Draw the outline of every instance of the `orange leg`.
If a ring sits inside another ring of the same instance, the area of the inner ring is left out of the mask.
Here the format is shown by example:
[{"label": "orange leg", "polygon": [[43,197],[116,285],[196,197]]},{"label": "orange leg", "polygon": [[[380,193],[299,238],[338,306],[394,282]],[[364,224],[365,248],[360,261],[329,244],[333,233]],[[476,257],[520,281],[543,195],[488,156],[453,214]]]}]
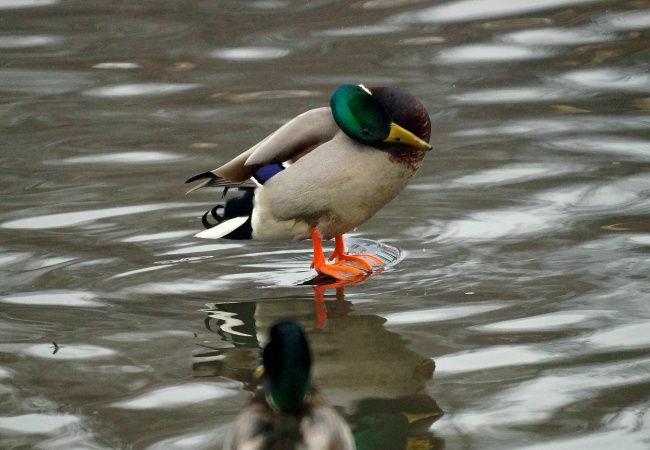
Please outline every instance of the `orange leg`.
[{"label": "orange leg", "polygon": [[337,263],[341,261],[346,261],[358,264],[361,267],[368,272],[373,270],[374,267],[382,267],[384,266],[383,262],[374,256],[365,254],[353,255],[349,255],[345,254],[345,248],[343,238],[342,236],[335,236],[335,250],[329,258],[330,261],[335,260]]},{"label": "orange leg", "polygon": [[331,276],[339,280],[349,280],[366,275],[368,271],[342,264],[337,262],[333,264],[327,264],[324,257],[321,239],[316,230],[315,227],[311,227],[311,232],[314,254],[313,261],[311,267],[313,268],[319,273]]},{"label": "orange leg", "polygon": [[321,329],[323,326],[327,317],[326,309],[325,308],[324,295],[327,287],[323,286],[315,286],[313,287],[315,295],[314,301],[317,318],[317,329]]},{"label": "orange leg", "polygon": [[336,289],[336,297],[337,301],[344,301],[345,285],[340,286],[340,284],[345,282],[340,281],[329,285],[325,285],[313,286],[314,294],[314,305],[317,318],[316,329],[322,329],[327,319],[327,312],[326,312],[324,296],[328,288],[335,287]]}]

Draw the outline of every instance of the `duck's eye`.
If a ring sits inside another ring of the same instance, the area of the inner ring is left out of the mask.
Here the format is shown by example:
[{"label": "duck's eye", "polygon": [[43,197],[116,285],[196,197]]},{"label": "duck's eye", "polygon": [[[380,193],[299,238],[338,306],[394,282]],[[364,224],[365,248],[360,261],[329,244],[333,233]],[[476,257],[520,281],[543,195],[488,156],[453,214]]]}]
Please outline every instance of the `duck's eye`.
[{"label": "duck's eye", "polygon": [[362,130],[362,134],[365,136],[369,136],[371,133],[367,128],[363,128]]}]

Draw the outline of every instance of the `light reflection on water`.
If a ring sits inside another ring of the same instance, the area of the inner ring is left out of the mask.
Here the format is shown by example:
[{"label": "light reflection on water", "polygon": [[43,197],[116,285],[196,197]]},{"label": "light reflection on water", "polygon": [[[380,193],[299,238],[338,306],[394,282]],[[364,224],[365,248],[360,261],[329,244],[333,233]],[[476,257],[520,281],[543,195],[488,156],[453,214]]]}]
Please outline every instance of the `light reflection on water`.
[{"label": "light reflection on water", "polygon": [[[0,0],[4,17],[0,52],[7,62],[0,71],[1,113],[0,166],[3,208],[0,212],[0,448],[218,448],[232,419],[250,397],[258,355],[271,323],[291,315],[303,324],[314,346],[316,380],[357,431],[377,420],[394,439],[383,448],[406,448],[407,442],[427,448],[646,448],[648,437],[649,235],[650,81],[647,68],[649,15],[647,2],[609,2],[585,0],[459,0],[429,4],[422,0],[201,2],[171,3],[152,2],[87,4],[75,1]],[[297,113],[326,104],[337,84],[362,82],[369,85],[398,85],[418,95],[432,115],[434,149],[409,188],[351,236],[378,240],[405,250],[405,260],[360,284],[328,289],[298,285],[310,277],[311,243],[199,242],[200,219],[221,194],[203,191],[185,198],[184,179],[241,153]]]}]

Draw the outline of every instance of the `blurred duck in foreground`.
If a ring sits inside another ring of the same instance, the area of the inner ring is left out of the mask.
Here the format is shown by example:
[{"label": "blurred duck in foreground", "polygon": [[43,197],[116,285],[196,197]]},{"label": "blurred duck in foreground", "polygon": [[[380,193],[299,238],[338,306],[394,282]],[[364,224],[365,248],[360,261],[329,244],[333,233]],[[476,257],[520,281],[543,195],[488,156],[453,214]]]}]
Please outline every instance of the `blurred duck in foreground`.
[{"label": "blurred duck in foreground", "polygon": [[225,450],[290,450],[294,449],[309,450],[347,450],[355,448],[354,441],[349,427],[337,412],[325,401],[311,382],[311,353],[304,333],[297,323],[289,321],[282,321],[273,326],[270,333],[270,340],[263,351],[263,373],[261,377],[261,384],[250,403],[239,415],[232,426],[224,447]]},{"label": "blurred duck in foreground", "polygon": [[[403,190],[417,171],[426,153],[433,148],[429,144],[431,125],[429,115],[420,101],[409,93],[397,88],[343,85],[333,93],[329,106],[311,110],[299,115],[257,144],[220,168],[191,177],[186,183],[200,181],[191,191],[208,186],[227,188],[237,187],[246,193],[217,206],[203,216],[203,224],[208,229],[196,235],[201,238],[256,239],[262,240],[283,239],[312,239],[314,254],[312,266],[319,273],[342,279],[357,278],[383,266],[382,261],[371,255],[346,255],[342,236],[369,219]],[[321,240],[335,239],[335,249],[329,260],[335,263],[326,264]],[[209,212],[218,224],[212,225],[207,218]]]}]

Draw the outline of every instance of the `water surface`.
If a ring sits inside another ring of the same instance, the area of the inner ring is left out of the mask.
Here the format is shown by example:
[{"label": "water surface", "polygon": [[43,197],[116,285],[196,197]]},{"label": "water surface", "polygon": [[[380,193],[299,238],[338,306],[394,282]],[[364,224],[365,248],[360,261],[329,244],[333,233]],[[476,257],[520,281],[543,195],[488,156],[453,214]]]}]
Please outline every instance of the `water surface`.
[{"label": "water surface", "polygon": [[[650,444],[650,283],[650,77],[648,64],[650,3],[643,1],[556,0],[364,1],[84,2],[72,0],[1,0],[0,66],[0,182],[3,206],[0,215],[0,448],[220,448],[230,421],[250,397],[259,349],[272,322],[288,315],[300,320],[314,345],[316,381],[358,431],[379,416],[377,431],[392,436],[381,448],[524,449],[646,449]],[[398,265],[360,284],[324,293],[324,305],[313,301],[324,292],[293,284],[310,276],[310,243],[273,243],[196,240],[201,215],[221,197],[218,191],[200,191],[185,197],[184,179],[230,160],[300,112],[327,104],[332,91],[343,82],[399,86],[419,96],[432,117],[434,147],[411,185],[394,201],[351,235],[398,246],[407,257]]]}]

